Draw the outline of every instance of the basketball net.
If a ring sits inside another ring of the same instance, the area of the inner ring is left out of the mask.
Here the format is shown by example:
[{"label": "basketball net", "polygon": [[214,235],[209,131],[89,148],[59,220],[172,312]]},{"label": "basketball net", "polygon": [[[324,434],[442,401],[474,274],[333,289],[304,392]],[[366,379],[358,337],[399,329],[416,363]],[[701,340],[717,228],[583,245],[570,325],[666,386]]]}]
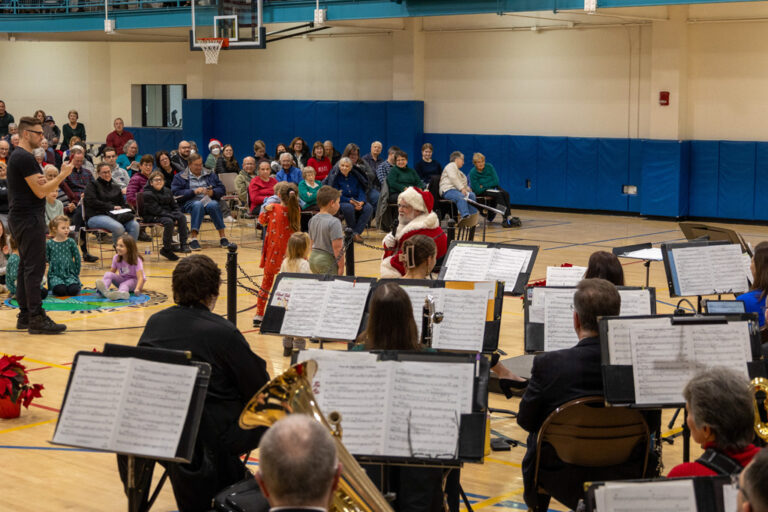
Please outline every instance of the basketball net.
[{"label": "basketball net", "polygon": [[219,55],[224,42],[224,38],[207,38],[198,40],[198,45],[202,50],[204,52],[206,64],[217,64]]}]

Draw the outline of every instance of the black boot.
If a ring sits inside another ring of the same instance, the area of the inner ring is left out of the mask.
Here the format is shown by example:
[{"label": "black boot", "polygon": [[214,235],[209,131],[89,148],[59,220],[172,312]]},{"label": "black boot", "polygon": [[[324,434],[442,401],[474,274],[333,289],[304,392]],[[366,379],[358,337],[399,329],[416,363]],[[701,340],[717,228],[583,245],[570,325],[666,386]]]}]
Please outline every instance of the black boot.
[{"label": "black boot", "polygon": [[29,325],[29,317],[28,313],[23,313],[21,312],[17,314],[17,320],[16,329],[23,330],[27,330]]},{"label": "black boot", "polygon": [[57,324],[43,312],[41,315],[30,316],[29,320],[28,331],[31,334],[59,334],[66,330],[66,324]]}]

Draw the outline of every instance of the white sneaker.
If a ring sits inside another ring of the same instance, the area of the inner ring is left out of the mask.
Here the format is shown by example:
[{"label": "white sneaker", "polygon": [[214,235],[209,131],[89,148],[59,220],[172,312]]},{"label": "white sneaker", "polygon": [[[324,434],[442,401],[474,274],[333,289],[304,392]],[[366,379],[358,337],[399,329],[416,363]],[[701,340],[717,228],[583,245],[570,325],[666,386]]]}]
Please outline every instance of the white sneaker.
[{"label": "white sneaker", "polygon": [[98,280],[95,282],[95,286],[97,290],[103,297],[107,297],[107,288],[103,281],[104,280]]},{"label": "white sneaker", "polygon": [[230,215],[222,219],[227,223],[234,223],[235,221],[235,219]]}]

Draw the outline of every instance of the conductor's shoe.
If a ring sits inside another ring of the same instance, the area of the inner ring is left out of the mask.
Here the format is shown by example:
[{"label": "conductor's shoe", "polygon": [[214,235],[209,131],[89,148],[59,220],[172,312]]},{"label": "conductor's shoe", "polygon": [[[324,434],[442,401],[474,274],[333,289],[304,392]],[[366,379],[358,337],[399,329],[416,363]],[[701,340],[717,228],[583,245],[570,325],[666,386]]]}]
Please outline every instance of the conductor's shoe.
[{"label": "conductor's shoe", "polygon": [[27,314],[18,313],[17,318],[16,329],[23,330],[27,330],[29,326],[29,315]]},{"label": "conductor's shoe", "polygon": [[28,332],[31,334],[59,334],[66,330],[66,324],[57,324],[49,317],[44,312],[42,314],[30,317],[29,321]]},{"label": "conductor's shoe", "polygon": [[84,262],[93,263],[99,261],[99,257],[89,254],[90,253],[85,253],[82,258]]},{"label": "conductor's shoe", "polygon": [[255,328],[259,328],[261,325],[263,318],[263,316],[261,315],[255,315],[253,318],[253,327]]},{"label": "conductor's shoe", "polygon": [[177,261],[179,258],[174,252],[172,249],[168,249],[164,247],[159,251],[162,256],[171,261]]}]

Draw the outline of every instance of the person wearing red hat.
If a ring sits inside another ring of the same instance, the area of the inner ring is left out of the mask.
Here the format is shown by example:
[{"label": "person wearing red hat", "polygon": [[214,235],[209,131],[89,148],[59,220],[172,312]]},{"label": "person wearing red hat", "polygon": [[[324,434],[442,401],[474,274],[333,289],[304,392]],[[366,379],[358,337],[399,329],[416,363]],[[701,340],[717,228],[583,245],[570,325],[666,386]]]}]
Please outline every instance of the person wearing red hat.
[{"label": "person wearing red hat", "polygon": [[221,154],[222,148],[222,144],[219,140],[215,139],[210,139],[208,146],[209,151],[209,155],[206,159],[204,167],[210,170],[214,170],[218,159]]},{"label": "person wearing red hat", "polygon": [[380,266],[380,278],[399,278],[404,276],[406,272],[404,264],[400,258],[403,243],[408,239],[416,235],[424,235],[433,239],[436,243],[438,260],[444,256],[447,250],[447,236],[440,226],[439,219],[433,211],[434,201],[432,194],[419,188],[409,187],[398,196],[398,226],[394,234],[389,233],[383,238],[385,253]]}]

